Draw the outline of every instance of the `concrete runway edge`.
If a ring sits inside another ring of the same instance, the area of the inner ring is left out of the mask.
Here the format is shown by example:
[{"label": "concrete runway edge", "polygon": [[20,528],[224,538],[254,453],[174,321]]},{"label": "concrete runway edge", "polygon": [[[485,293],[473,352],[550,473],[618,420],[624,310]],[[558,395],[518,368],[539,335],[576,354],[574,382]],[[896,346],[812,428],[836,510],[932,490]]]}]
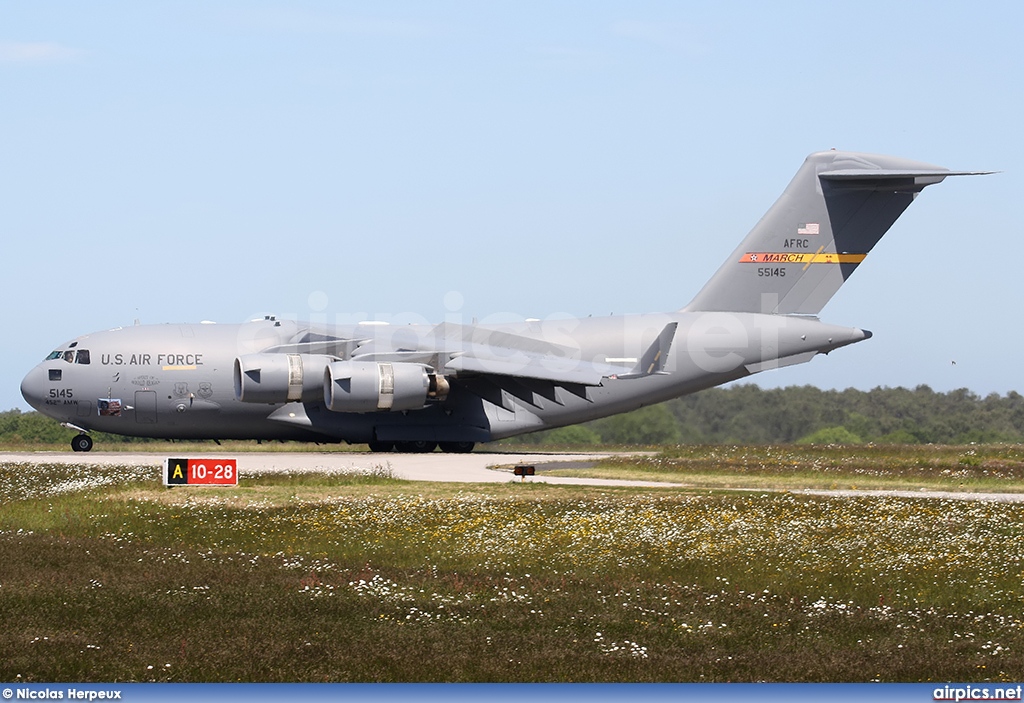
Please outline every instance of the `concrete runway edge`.
[{"label": "concrete runway edge", "polygon": [[[335,452],[329,453],[283,452],[242,452],[238,453],[204,452],[201,458],[237,458],[240,474],[276,471],[371,471],[379,467],[389,468],[394,477],[408,480],[471,483],[504,483],[521,481],[511,471],[516,464],[535,465],[539,472],[525,481],[569,485],[645,487],[650,488],[687,488],[686,484],[666,482],[569,477],[545,475],[542,470],[545,465],[596,461],[613,456],[628,456],[632,454],[600,453],[550,454],[544,453],[485,453],[453,454],[440,453],[420,454]],[[79,454],[52,451],[48,452],[0,452],[0,463],[53,463],[95,465],[132,465],[160,467],[168,455],[163,453],[92,452]],[[1010,503],[1024,502],[1024,493],[978,493],[951,491],[777,489],[736,489],[742,491],[785,492],[801,495],[815,495],[835,497],[893,497],[988,501]]]}]

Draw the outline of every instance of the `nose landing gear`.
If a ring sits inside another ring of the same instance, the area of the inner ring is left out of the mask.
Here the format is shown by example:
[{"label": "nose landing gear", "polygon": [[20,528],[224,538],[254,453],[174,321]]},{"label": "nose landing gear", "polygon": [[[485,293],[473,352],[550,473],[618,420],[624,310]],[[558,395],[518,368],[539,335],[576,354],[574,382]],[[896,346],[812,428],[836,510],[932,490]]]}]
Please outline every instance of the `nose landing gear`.
[{"label": "nose landing gear", "polygon": [[71,439],[71,447],[74,452],[87,452],[91,450],[93,446],[93,440],[88,434],[80,434]]}]

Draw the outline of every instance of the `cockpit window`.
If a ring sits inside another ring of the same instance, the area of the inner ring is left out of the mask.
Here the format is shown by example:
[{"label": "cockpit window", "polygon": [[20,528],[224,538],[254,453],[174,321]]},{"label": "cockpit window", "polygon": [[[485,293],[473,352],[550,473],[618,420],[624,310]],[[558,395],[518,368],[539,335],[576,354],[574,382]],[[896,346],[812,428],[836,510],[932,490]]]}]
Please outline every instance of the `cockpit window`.
[{"label": "cockpit window", "polygon": [[50,353],[46,358],[47,361],[61,359],[68,363],[87,364],[91,363],[90,351],[86,349],[72,350],[56,350]]}]

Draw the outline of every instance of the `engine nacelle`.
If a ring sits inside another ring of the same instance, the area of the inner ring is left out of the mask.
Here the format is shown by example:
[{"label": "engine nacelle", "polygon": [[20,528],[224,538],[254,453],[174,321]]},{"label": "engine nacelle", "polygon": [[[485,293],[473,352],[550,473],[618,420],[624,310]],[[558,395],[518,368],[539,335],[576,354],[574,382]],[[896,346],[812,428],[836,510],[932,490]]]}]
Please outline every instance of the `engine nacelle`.
[{"label": "engine nacelle", "polygon": [[315,402],[322,399],[324,370],[332,361],[331,357],[320,355],[273,353],[258,353],[237,357],[234,363],[234,390],[236,399],[247,403],[280,403],[296,401]]},{"label": "engine nacelle", "polygon": [[382,411],[397,411],[419,409],[425,405],[432,386],[432,375],[424,365],[403,362],[395,363],[367,361],[342,361],[329,364],[323,376],[323,395],[325,404],[331,411],[362,413]]}]

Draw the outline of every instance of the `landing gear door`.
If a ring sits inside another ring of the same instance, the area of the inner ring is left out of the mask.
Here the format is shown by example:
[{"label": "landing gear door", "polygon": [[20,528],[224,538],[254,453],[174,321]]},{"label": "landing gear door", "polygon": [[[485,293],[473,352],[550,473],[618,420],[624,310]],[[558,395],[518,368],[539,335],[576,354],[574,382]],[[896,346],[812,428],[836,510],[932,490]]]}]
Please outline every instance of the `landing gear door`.
[{"label": "landing gear door", "polygon": [[135,391],[135,414],[137,423],[142,424],[155,424],[157,421],[157,393],[154,391]]}]

